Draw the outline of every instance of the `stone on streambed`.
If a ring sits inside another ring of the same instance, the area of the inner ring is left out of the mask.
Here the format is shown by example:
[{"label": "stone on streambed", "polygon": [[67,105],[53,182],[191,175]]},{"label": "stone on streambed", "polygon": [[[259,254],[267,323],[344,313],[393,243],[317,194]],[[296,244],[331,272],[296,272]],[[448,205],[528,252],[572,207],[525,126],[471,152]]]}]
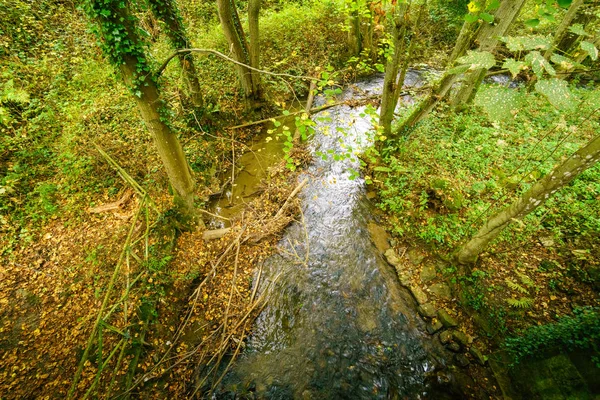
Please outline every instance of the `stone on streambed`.
[{"label": "stone on streambed", "polygon": [[418,310],[419,314],[423,317],[429,318],[433,318],[437,316],[437,311],[434,306],[430,303],[426,303],[419,306]]},{"label": "stone on streambed", "polygon": [[452,340],[452,336],[451,332],[447,331],[444,331],[440,333],[439,338],[441,343],[444,344],[449,344]]},{"label": "stone on streambed", "polygon": [[452,331],[452,338],[463,346],[467,348],[470,343],[472,343],[472,338],[464,333],[460,331]]},{"label": "stone on streambed", "polygon": [[457,365],[464,368],[468,366],[470,363],[470,362],[467,357],[463,354],[456,354],[454,358]]},{"label": "stone on streambed", "polygon": [[394,250],[393,248],[390,248],[385,251],[384,255],[388,263],[394,267],[397,271],[400,274],[400,270],[401,262],[398,256]]},{"label": "stone on streambed", "polygon": [[450,316],[446,310],[442,309],[438,310],[438,317],[442,324],[447,328],[452,328],[458,326],[458,322],[451,316]]},{"label": "stone on streambed", "polygon": [[421,280],[423,283],[427,283],[433,280],[437,277],[437,271],[435,266],[431,264],[425,264],[422,269],[420,276]]},{"label": "stone on streambed", "polygon": [[428,288],[432,293],[438,297],[446,300],[450,300],[452,299],[452,295],[450,287],[447,284],[443,283],[437,283]]},{"label": "stone on streambed", "polygon": [[475,346],[471,346],[470,350],[469,351],[470,353],[480,365],[484,366],[487,360],[483,353],[480,349]]},{"label": "stone on streambed", "polygon": [[461,347],[459,343],[453,342],[450,343],[446,345],[446,347],[449,350],[455,353],[457,353],[461,351]]},{"label": "stone on streambed", "polygon": [[434,320],[427,324],[426,327],[427,332],[431,335],[432,335],[441,330],[443,327],[442,323],[439,320],[435,319]]},{"label": "stone on streambed", "polygon": [[407,255],[409,259],[412,263],[414,266],[418,265],[422,262],[425,257],[425,256],[420,253],[418,249],[414,248],[411,248],[407,253]]},{"label": "stone on streambed", "polygon": [[428,302],[428,298],[424,291],[419,287],[414,285],[409,288],[412,294],[419,305],[422,305]]}]

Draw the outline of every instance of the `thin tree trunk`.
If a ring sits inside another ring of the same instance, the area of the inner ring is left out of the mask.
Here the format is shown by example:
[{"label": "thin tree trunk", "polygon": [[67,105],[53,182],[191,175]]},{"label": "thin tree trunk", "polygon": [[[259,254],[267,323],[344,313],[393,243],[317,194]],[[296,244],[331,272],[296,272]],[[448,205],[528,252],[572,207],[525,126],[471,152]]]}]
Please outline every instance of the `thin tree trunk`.
[{"label": "thin tree trunk", "polygon": [[[250,52],[247,43],[239,18],[235,4],[230,0],[217,0],[219,18],[225,35],[233,53],[233,58],[239,62],[250,65]],[[252,71],[245,67],[236,64],[236,69],[242,85],[245,95],[248,100],[253,100],[257,99],[257,95],[254,91],[254,86],[252,76]]]},{"label": "thin tree trunk", "polygon": [[385,74],[381,100],[379,125],[383,127],[383,134],[387,137],[391,137],[391,125],[398,99],[395,95],[400,92],[396,88],[404,82],[398,80],[398,73],[400,66],[401,58],[404,54],[405,50],[405,39],[407,27],[407,13],[409,8],[406,2],[398,5],[398,9],[392,22],[392,37],[394,41],[394,52],[391,58],[386,61]]},{"label": "thin tree trunk", "polygon": [[[499,38],[505,35],[508,29],[518,15],[526,0],[504,0],[494,14],[494,19],[493,24],[486,23],[481,27],[477,36],[479,43],[479,51],[483,51],[492,52],[498,44]],[[464,78],[460,87],[450,101],[451,105],[456,108],[468,104],[474,97],[487,71],[486,69],[478,69],[473,71],[466,73]]]},{"label": "thin tree trunk", "polygon": [[[251,67],[258,69],[260,68],[260,50],[259,27],[259,14],[261,6],[261,0],[249,0],[248,5],[249,42],[250,64]],[[253,92],[257,99],[261,97],[260,75],[257,71],[252,71],[251,80],[252,78]]]},{"label": "thin tree trunk", "polygon": [[194,182],[182,147],[175,133],[162,121],[161,110],[164,106],[159,97],[159,91],[152,74],[148,72],[139,72],[140,68],[147,71],[145,53],[134,53],[140,49],[141,40],[137,34],[130,12],[126,5],[112,10],[110,16],[102,16],[99,22],[104,39],[110,47],[112,38],[106,36],[112,32],[104,30],[112,25],[123,26],[127,33],[126,38],[132,44],[130,53],[118,52],[118,59],[111,53],[112,61],[119,67],[125,83],[127,87],[136,91],[134,97],[143,120],[153,138],[161,160],[165,168],[170,183],[175,193],[175,203],[179,210],[185,217],[197,221],[194,206]]},{"label": "thin tree trunk", "polygon": [[[350,6],[351,8],[348,14],[348,24],[349,28],[348,33],[348,47],[350,52],[350,56],[359,56],[362,50],[361,45],[362,41],[360,27],[361,23],[360,16],[358,10],[359,5],[357,0],[354,0]],[[353,10],[352,7],[356,7]]]},{"label": "thin tree trunk", "polygon": [[446,63],[446,68],[451,68],[456,60],[456,59],[463,55],[473,42],[476,34],[479,27],[479,22],[471,22],[465,21],[463,24],[460,32],[452,52]]},{"label": "thin tree trunk", "polygon": [[580,174],[600,160],[600,135],[591,141],[561,164],[553,169],[551,173],[546,176],[535,184],[513,204],[491,217],[472,239],[457,252],[457,260],[463,264],[474,263],[481,252],[485,250],[490,242],[494,239],[515,219],[521,219],[545,202],[551,196],[570,182]]},{"label": "thin tree trunk", "polygon": [[569,27],[575,18],[580,7],[584,4],[584,0],[573,0],[567,12],[563,18],[559,26],[554,35],[553,43],[551,47],[545,52],[543,56],[547,60],[549,59],[554,51],[559,45],[563,39]]},{"label": "thin tree trunk", "polygon": [[[166,26],[166,33],[169,38],[173,48],[179,50],[193,47],[187,36],[184,24],[179,14],[175,0],[149,0],[150,6],[156,18],[164,22]],[[203,107],[203,101],[200,84],[198,80],[197,72],[192,57],[186,54],[179,54],[178,56],[183,72],[186,85],[189,91],[191,100],[195,107]]]}]

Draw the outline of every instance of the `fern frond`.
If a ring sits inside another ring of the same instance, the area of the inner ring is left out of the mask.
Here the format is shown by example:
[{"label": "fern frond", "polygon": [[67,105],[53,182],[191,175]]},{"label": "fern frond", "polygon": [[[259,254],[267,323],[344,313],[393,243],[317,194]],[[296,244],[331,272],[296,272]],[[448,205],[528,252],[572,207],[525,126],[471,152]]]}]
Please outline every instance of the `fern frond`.
[{"label": "fern frond", "polygon": [[505,281],[510,289],[513,290],[517,291],[523,294],[527,294],[529,293],[527,289],[515,282],[507,278],[506,277]]},{"label": "fern frond", "polygon": [[516,308],[527,309],[532,307],[534,303],[534,300],[530,298],[526,297],[522,297],[519,299],[514,299],[512,298],[506,299],[506,302],[512,307]]},{"label": "fern frond", "polygon": [[524,274],[517,272],[518,275],[522,283],[531,288],[535,286],[535,282],[528,276]]}]

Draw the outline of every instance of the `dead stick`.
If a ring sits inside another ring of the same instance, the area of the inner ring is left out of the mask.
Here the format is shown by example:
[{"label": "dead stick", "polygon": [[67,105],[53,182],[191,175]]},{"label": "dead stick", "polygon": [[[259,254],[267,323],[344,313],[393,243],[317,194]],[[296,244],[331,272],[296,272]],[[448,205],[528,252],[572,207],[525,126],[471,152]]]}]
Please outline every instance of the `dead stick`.
[{"label": "dead stick", "polygon": [[291,193],[286,200],[284,204],[277,213],[274,218],[276,219],[276,218],[280,217],[287,208],[288,207],[290,202],[297,194],[308,182],[308,178],[305,178]]}]

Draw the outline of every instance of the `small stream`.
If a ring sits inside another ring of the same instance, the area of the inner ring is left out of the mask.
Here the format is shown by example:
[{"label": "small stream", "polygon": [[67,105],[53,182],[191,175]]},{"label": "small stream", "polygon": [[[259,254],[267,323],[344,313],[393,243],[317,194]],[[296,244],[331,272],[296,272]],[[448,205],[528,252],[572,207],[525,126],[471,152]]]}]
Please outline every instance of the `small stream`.
[{"label": "small stream", "polygon": [[[351,169],[359,170],[358,161],[349,159],[335,161],[332,156],[325,159],[315,156],[312,164],[299,179],[310,178],[300,195],[303,222],[294,224],[288,228],[280,243],[281,251],[267,260],[263,266],[262,291],[274,279],[268,304],[257,320],[246,351],[226,380],[221,398],[314,399],[347,399],[452,398],[437,372],[445,363],[436,343],[423,332],[423,323],[415,315],[411,298],[401,291],[390,268],[372,242],[367,226],[374,221],[372,206],[366,196],[365,181],[361,178],[352,179]],[[364,115],[365,106],[353,107],[341,105],[315,115],[317,130],[309,146],[313,154],[330,150],[342,153],[342,142],[359,150],[371,144],[367,133],[371,126],[369,116]],[[383,76],[376,76],[345,89],[338,100],[351,99],[381,93]],[[408,87],[421,85],[419,72],[410,71],[405,82]],[[320,117],[330,117],[330,121],[322,122]]]}]

